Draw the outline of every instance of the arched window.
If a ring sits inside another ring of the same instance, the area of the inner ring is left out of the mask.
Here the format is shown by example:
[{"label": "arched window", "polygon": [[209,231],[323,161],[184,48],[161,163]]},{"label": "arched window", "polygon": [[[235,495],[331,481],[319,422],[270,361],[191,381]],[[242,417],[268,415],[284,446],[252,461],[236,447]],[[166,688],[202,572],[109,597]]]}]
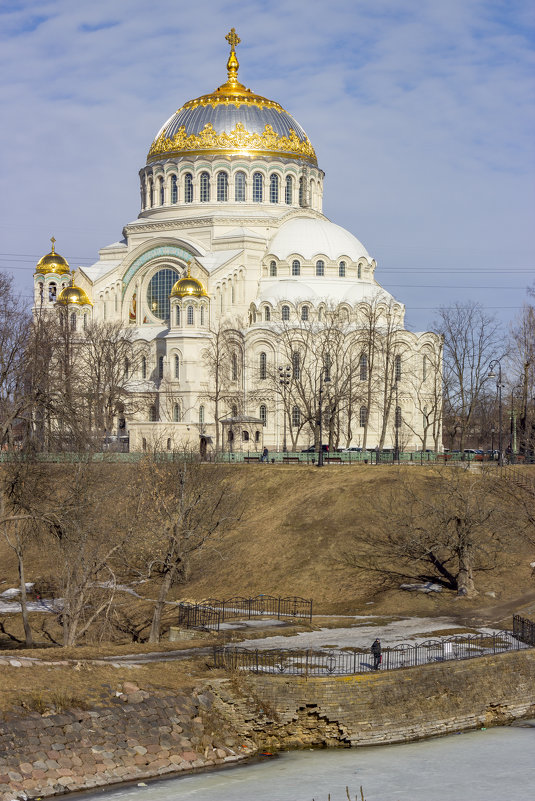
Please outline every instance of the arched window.
[{"label": "arched window", "polygon": [[274,277],[277,276],[277,265],[275,261],[271,261],[270,264],[270,277]]},{"label": "arched window", "polygon": [[259,359],[259,379],[267,379],[267,356],[265,352],[261,352]]},{"label": "arched window", "polygon": [[285,195],[285,201],[287,205],[292,205],[293,201],[293,180],[292,176],[286,176]]},{"label": "arched window", "polygon": [[401,426],[402,418],[402,411],[400,406],[396,406],[395,415],[395,427],[398,428]]},{"label": "arched window", "polygon": [[263,200],[263,175],[259,172],[255,172],[253,175],[253,202],[257,203],[261,203]]},{"label": "arched window", "polygon": [[210,202],[210,177],[208,172],[202,172],[200,176],[200,202]]},{"label": "arched window", "polygon": [[292,263],[292,276],[296,276],[300,275],[300,268],[301,266],[299,261],[297,260],[293,260]]},{"label": "arched window", "polygon": [[173,421],[176,422],[180,422],[180,407],[178,403],[175,403],[173,407]]},{"label": "arched window", "polygon": [[346,265],[345,261],[341,261],[339,264],[339,277],[345,277],[346,275]]},{"label": "arched window", "polygon": [[359,423],[360,427],[365,427],[367,423],[367,418],[368,414],[366,406],[362,406],[360,407],[359,416]]},{"label": "arched window", "polygon": [[231,380],[236,381],[237,381],[238,377],[238,361],[236,353],[233,353],[231,357]]},{"label": "arched window", "polygon": [[270,177],[270,203],[279,203],[279,176],[273,172]]},{"label": "arched window", "polygon": [[401,379],[402,373],[402,364],[401,357],[400,355],[396,355],[395,360],[395,380],[397,381]]},{"label": "arched window", "polygon": [[129,377],[130,364],[128,358],[125,358],[124,363],[124,378],[126,379],[130,378]]},{"label": "arched window", "polygon": [[150,179],[149,180],[149,189],[150,207],[152,208],[154,205],[154,187],[152,178]]},{"label": "arched window", "polygon": [[84,313],[83,316],[83,329],[85,330],[87,329],[88,317],[87,313]]},{"label": "arched window", "polygon": [[235,176],[235,202],[245,202],[246,198],[246,174],[242,171],[238,171]]},{"label": "arched window", "polygon": [[368,362],[367,355],[363,353],[360,357],[359,364],[359,376],[361,381],[366,381],[368,377]]},{"label": "arched window", "polygon": [[232,405],[231,410],[231,415],[234,419],[235,418],[238,416],[238,410],[236,405]]},{"label": "arched window", "polygon": [[145,356],[143,356],[141,360],[141,374],[143,379],[146,379],[147,375],[147,360]]},{"label": "arched window", "polygon": [[307,306],[303,306],[301,310],[301,320],[304,321],[308,321],[309,317],[309,307]]},{"label": "arched window", "polygon": [[164,358],[165,357],[161,356],[158,359],[158,376],[159,380],[163,380],[164,366]]},{"label": "arched window", "polygon": [[357,275],[358,279],[361,279],[362,277],[362,266],[363,265],[359,264],[357,270]]},{"label": "arched window", "polygon": [[181,310],[179,306],[177,304],[175,312],[175,322],[177,326],[180,326],[181,320]]},{"label": "arched window", "polygon": [[204,326],[205,322],[205,308],[206,307],[202,306],[200,308],[200,325],[203,326]]},{"label": "arched window", "polygon": [[295,350],[292,354],[292,378],[298,380],[300,377],[300,354]]},{"label": "arched window", "polygon": [[173,174],[171,177],[171,203],[175,205],[178,201],[178,195],[177,176]]},{"label": "arched window", "polygon": [[184,177],[184,197],[185,203],[193,203],[193,177],[191,173],[186,173]]},{"label": "arched window", "polygon": [[71,331],[76,331],[77,325],[77,317],[75,312],[70,313],[70,325]]},{"label": "arched window", "polygon": [[199,410],[199,424],[204,424],[205,420],[205,409],[204,405],[200,405]]},{"label": "arched window", "polygon": [[299,428],[301,424],[301,412],[299,406],[293,406],[291,414],[291,426],[294,428]]},{"label": "arched window", "polygon": [[269,307],[265,307],[264,312],[264,318],[266,322],[269,322],[270,320],[270,309]]},{"label": "arched window", "polygon": [[55,283],[51,282],[49,285],[48,289],[49,301],[55,301],[56,299],[57,291],[57,287]]},{"label": "arched window", "polygon": [[187,324],[189,325],[193,325],[194,323],[194,310],[193,306],[189,305],[187,308]]},{"label": "arched window", "polygon": [[282,308],[282,320],[285,321],[289,321],[290,317],[290,310],[289,306],[285,305]]},{"label": "arched window", "polygon": [[159,188],[159,205],[163,207],[165,200],[165,196],[164,181],[163,177],[158,178]]},{"label": "arched window", "polygon": [[305,180],[302,176],[299,181],[299,204],[301,207],[305,206],[306,186]]},{"label": "arched window", "polygon": [[262,404],[259,409],[259,417],[262,422],[262,425],[265,426],[267,425],[267,409],[266,405]]},{"label": "arched window", "polygon": [[142,440],[142,447],[143,451],[146,451],[147,449],[147,442],[145,437],[143,437]]},{"label": "arched window", "polygon": [[174,373],[175,379],[179,379],[180,377],[180,357],[177,355],[175,355],[174,360]]},{"label": "arched window", "polygon": [[422,375],[423,381],[426,381],[427,377],[427,357],[428,356],[424,355],[422,361]]},{"label": "arched window", "polygon": [[168,438],[167,441],[167,450],[170,451],[172,443],[171,442],[171,438]]},{"label": "arched window", "polygon": [[149,421],[152,422],[156,422],[157,420],[157,415],[156,406],[152,405],[149,410]]},{"label": "arched window", "polygon": [[316,276],[324,276],[325,269],[325,265],[323,260],[318,260],[316,263]]},{"label": "arched window", "polygon": [[243,430],[242,433],[242,437],[243,441],[249,441],[250,438],[249,433],[247,430]]},{"label": "arched window", "polygon": [[224,171],[220,171],[217,175],[217,201],[222,202],[228,201],[228,174]]}]

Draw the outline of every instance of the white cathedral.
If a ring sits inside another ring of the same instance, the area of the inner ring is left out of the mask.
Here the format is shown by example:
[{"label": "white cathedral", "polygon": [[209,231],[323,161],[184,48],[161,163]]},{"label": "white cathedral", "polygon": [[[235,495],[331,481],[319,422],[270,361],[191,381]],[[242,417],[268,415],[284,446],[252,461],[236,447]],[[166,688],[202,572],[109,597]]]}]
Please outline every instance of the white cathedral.
[{"label": "white cathedral", "polygon": [[[355,236],[322,215],[323,174],[307,134],[295,119],[276,102],[255,94],[239,82],[235,47],[240,41],[233,28],[226,38],[230,46],[227,81],[210,94],[188,101],[158,130],[140,174],[141,208],[138,218],[124,227],[122,239],[101,249],[97,263],[73,270],[54,249],[39,261],[34,276],[34,313],[66,308],[71,327],[83,343],[83,331],[93,322],[120,321],[134,342],[138,357],[125,374],[125,395],[147,402],[127,404],[116,424],[128,435],[130,451],[141,451],[160,442],[162,448],[236,451],[299,450],[318,444],[318,421],[323,420],[323,442],[345,447],[422,449],[440,446],[440,339],[433,332],[413,333],[404,329],[404,307],[376,282],[376,262]],[[325,353],[325,342],[333,341],[333,328],[338,330],[336,354]],[[341,357],[339,341],[351,342]],[[226,347],[217,350],[223,333]],[[315,350],[315,339],[324,343]]]}]

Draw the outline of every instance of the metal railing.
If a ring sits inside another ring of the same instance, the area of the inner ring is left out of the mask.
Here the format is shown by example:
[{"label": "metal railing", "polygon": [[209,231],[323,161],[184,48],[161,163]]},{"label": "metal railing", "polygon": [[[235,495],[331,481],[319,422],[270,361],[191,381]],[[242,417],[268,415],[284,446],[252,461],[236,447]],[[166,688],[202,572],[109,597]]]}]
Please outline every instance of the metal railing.
[{"label": "metal railing", "polygon": [[208,630],[219,630],[221,618],[219,610],[203,606],[183,603],[178,604],[178,623],[179,627],[188,629],[191,628],[198,628]]},{"label": "metal railing", "polygon": [[[277,675],[292,675],[319,676],[360,674],[374,670],[374,658],[368,649],[321,650],[317,649],[299,650],[286,649],[272,650],[215,647],[214,652],[214,665],[227,670],[240,670]],[[431,663],[474,658],[487,655],[527,649],[528,645],[515,637],[511,632],[502,631],[492,634],[459,635],[449,638],[428,640],[418,645],[405,644],[383,649],[380,669],[392,670]]]},{"label": "metal railing", "polygon": [[179,603],[179,625],[184,628],[199,628],[220,630],[220,623],[230,619],[243,618],[250,619],[254,617],[264,616],[277,618],[288,617],[312,620],[312,599],[306,599],[295,596],[289,597],[279,597],[261,594],[254,597],[237,596],[229,599],[220,599],[212,598],[203,600],[197,604]]},{"label": "metal railing", "polygon": [[522,642],[530,646],[535,646],[535,622],[517,615],[513,615],[513,636]]}]

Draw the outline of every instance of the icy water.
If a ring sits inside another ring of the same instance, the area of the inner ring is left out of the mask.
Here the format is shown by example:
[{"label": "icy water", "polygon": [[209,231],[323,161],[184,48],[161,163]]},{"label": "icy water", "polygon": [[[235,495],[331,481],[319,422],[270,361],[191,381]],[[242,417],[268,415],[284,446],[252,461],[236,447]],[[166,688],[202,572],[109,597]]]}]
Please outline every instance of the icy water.
[{"label": "icy water", "polygon": [[345,787],[349,787],[352,800],[360,797],[359,787],[363,786],[365,801],[535,801],[535,720],[520,726],[484,730],[402,745],[361,748],[289,752],[272,759],[233,768],[147,783],[145,787],[132,786],[78,796],[81,801],[227,801],[326,801],[330,792],[331,801],[347,801]]}]

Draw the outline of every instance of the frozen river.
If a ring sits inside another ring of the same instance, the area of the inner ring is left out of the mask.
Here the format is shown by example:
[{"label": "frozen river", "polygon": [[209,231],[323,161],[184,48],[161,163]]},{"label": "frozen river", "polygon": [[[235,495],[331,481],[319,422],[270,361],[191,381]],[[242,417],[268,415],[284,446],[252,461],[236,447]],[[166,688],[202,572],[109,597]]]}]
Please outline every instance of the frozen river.
[{"label": "frozen river", "polygon": [[239,767],[150,783],[143,787],[135,786],[82,795],[83,801],[217,801],[326,801],[330,792],[331,801],[347,801],[345,787],[349,787],[352,800],[360,797],[359,789],[362,784],[366,801],[494,801],[532,801],[535,797],[535,720],[517,726],[478,731],[408,744],[392,746],[289,752],[275,758]]}]

